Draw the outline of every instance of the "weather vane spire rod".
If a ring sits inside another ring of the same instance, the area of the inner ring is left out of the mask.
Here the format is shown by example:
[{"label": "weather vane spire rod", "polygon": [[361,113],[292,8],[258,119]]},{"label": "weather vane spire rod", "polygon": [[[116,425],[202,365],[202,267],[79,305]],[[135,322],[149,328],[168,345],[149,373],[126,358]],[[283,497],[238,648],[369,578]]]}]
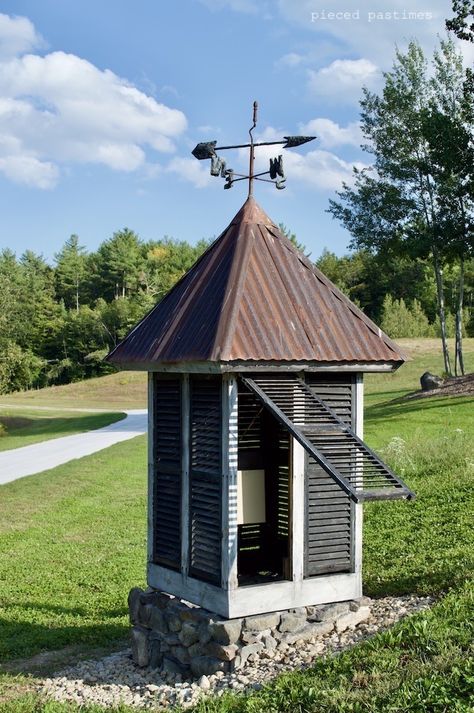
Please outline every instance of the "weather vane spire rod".
[{"label": "weather vane spire rod", "polygon": [[[253,185],[255,180],[273,183],[280,190],[284,189],[286,180],[283,168],[283,158],[281,154],[276,158],[270,158],[270,166],[268,171],[264,171],[256,174],[254,170],[256,147],[279,145],[283,148],[291,148],[299,146],[313,140],[315,136],[285,136],[283,140],[267,142],[254,142],[253,132],[257,124],[258,102],[253,101],[253,122],[249,131],[250,143],[217,147],[217,141],[203,142],[197,144],[192,153],[198,160],[211,159],[210,173],[214,176],[219,176],[227,179],[223,188],[230,189],[236,181],[248,180],[248,196],[253,196]],[[249,148],[249,171],[248,175],[236,173],[233,169],[227,167],[226,161],[216,154],[218,150]],[[271,176],[265,179],[264,176]]]},{"label": "weather vane spire rod", "polygon": [[257,117],[258,105],[257,101],[253,101],[253,122],[252,126],[249,130],[250,141],[249,164],[249,176],[248,195],[249,197],[253,195],[254,167],[255,155],[253,133],[252,133],[256,126],[257,122]]}]

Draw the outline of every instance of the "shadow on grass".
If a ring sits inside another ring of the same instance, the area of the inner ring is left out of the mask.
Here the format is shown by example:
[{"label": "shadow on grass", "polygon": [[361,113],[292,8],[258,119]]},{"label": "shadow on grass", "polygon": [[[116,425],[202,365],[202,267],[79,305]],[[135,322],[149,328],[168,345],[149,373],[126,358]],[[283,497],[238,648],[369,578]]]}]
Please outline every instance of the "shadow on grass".
[{"label": "shadow on grass", "polygon": [[7,668],[9,661],[33,657],[41,652],[47,652],[56,651],[74,645],[79,645],[88,649],[111,648],[119,642],[123,642],[128,636],[129,626],[125,623],[102,623],[96,622],[92,624],[56,626],[54,624],[49,626],[18,619],[14,621],[0,618],[0,630],[2,634],[0,644],[0,671],[3,667]]},{"label": "shadow on grass", "polygon": [[[8,436],[18,436],[29,435],[35,433],[43,433],[54,434],[58,436],[66,435],[80,431],[85,431],[94,429],[122,419],[125,415],[111,412],[109,413],[80,415],[76,414],[68,416],[50,417],[46,418],[22,417],[20,421],[16,416],[2,416],[0,412],[0,422],[5,423],[7,427]],[[9,423],[13,424],[9,429]]]},{"label": "shadow on grass", "polygon": [[[444,398],[419,400],[418,399],[408,400],[402,398],[392,400],[374,404],[367,405],[365,412],[365,421],[374,421],[395,416],[398,417],[409,414],[416,413],[433,409],[439,410],[449,408],[460,405],[458,399],[455,404],[451,399]],[[461,405],[468,406],[474,404],[474,398],[464,398]]]}]

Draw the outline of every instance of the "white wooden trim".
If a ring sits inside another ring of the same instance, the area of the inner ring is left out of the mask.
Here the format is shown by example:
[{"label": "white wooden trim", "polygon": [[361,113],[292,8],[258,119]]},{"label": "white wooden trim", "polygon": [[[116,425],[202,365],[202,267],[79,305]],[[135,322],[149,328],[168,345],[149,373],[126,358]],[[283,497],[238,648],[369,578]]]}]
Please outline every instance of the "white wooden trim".
[{"label": "white wooden trim", "polygon": [[303,447],[295,438],[291,437],[291,516],[290,520],[291,532],[292,564],[293,581],[295,582],[303,580],[304,574],[305,530],[305,474],[306,452]]},{"label": "white wooden trim", "polygon": [[155,589],[175,596],[202,607],[223,617],[229,617],[229,604],[228,602],[229,592],[213,585],[188,576],[182,573],[174,571],[160,565],[149,563],[148,567],[147,578],[148,584]]},{"label": "white wooden trim", "polygon": [[181,407],[182,419],[181,423],[182,433],[181,446],[182,450],[181,455],[182,476],[181,487],[181,569],[182,573],[187,574],[189,563],[189,484],[190,420],[189,375],[184,374],[182,378],[181,387]]},{"label": "white wooden trim", "polygon": [[222,589],[235,589],[238,585],[237,557],[238,553],[237,497],[238,445],[238,388],[237,379],[232,375],[227,375],[223,377],[222,402],[222,440],[223,482],[222,505]]},{"label": "white wooden trim", "polygon": [[154,433],[154,423],[155,419],[154,408],[154,374],[149,372],[148,377],[148,434],[147,438],[148,444],[148,452],[147,456],[148,470],[148,490],[147,513],[147,561],[152,563],[153,557],[154,523],[154,444],[155,440]]},{"label": "white wooden trim", "polygon": [[[363,503],[352,505],[354,514],[353,519],[353,554],[354,570],[359,580],[359,591],[357,596],[362,596],[362,560],[363,554],[362,550],[363,544]],[[353,424],[356,435],[363,440],[364,426],[364,394],[363,373],[356,374],[355,389],[356,394],[355,409],[355,423]]]},{"label": "white wooden trim", "polygon": [[165,373],[189,373],[203,374],[235,372],[239,373],[248,371],[255,372],[263,371],[268,372],[335,372],[358,373],[363,372],[378,373],[393,372],[405,363],[402,359],[398,361],[381,363],[332,363],[320,364],[313,362],[306,363],[298,362],[283,362],[279,363],[259,361],[225,362],[188,362],[168,364],[149,362],[138,363],[134,362],[126,362],[114,364],[119,370],[143,371]]},{"label": "white wooden trim", "polygon": [[295,582],[283,581],[259,585],[244,586],[229,592],[229,617],[233,618],[318,604],[349,600],[360,596],[360,575],[353,573],[312,577]]}]

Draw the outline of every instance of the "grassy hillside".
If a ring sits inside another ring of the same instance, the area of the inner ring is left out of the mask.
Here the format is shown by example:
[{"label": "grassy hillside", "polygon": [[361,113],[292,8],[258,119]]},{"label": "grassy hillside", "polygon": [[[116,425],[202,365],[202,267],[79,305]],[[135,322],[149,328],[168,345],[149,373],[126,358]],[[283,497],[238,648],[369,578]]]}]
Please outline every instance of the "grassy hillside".
[{"label": "grassy hillside", "polygon": [[0,396],[0,406],[46,406],[60,408],[96,408],[116,410],[140,408],[146,407],[147,391],[147,375],[143,372],[118,372],[107,376],[94,378],[66,385],[49,387],[42,389],[11,394]]}]

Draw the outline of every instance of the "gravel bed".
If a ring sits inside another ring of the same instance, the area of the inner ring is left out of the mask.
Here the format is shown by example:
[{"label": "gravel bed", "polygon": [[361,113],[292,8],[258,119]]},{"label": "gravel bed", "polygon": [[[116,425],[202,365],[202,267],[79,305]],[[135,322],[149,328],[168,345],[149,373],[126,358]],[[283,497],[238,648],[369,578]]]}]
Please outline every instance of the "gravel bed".
[{"label": "gravel bed", "polygon": [[180,674],[168,674],[155,670],[137,668],[132,661],[130,649],[118,652],[101,659],[82,662],[76,666],[67,668],[40,682],[37,690],[44,695],[57,701],[112,706],[122,703],[139,708],[167,708],[174,705],[193,706],[202,695],[222,695],[227,690],[242,691],[260,688],[278,674],[284,671],[308,668],[321,655],[344,650],[388,627],[407,615],[429,608],[434,603],[434,598],[410,595],[399,597],[386,597],[372,601],[370,618],[353,629],[349,629],[339,634],[334,631],[327,635],[304,643],[297,641],[293,646],[281,645],[274,649],[250,656],[246,667],[231,674],[218,673],[195,680],[183,680]]}]

